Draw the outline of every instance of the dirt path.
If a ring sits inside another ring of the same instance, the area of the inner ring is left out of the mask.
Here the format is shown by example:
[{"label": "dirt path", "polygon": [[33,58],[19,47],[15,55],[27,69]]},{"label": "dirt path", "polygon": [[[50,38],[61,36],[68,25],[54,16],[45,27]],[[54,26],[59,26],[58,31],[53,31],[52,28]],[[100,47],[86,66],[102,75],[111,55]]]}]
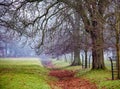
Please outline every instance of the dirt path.
[{"label": "dirt path", "polygon": [[51,83],[50,84],[52,88],[53,89],[58,89],[59,86],[61,89],[97,89],[96,85],[92,83],[86,79],[82,79],[80,78],[74,77],[75,73],[74,71],[62,70],[51,70],[49,74],[51,76],[57,77],[58,79],[59,80]]}]

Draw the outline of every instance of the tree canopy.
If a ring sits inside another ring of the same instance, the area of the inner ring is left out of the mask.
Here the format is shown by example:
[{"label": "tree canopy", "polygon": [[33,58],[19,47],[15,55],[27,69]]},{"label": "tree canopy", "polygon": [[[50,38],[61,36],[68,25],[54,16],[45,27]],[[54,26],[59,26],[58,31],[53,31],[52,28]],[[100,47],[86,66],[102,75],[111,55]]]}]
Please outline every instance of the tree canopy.
[{"label": "tree canopy", "polygon": [[[108,44],[108,41],[105,41],[105,38],[108,38],[104,34],[107,28],[109,32],[109,28],[113,32],[117,31],[118,32],[114,34],[119,38],[120,31],[119,30],[119,18],[120,10],[119,12],[120,1],[118,0],[12,0],[6,1],[8,0],[4,0],[0,1],[0,26],[2,27],[6,27],[5,31],[12,31],[16,33],[19,33],[19,36],[23,36],[31,40],[31,45],[35,48],[37,53],[39,54],[43,52],[49,54],[60,55],[72,52],[74,52],[74,55],[77,56],[75,60],[79,60],[80,49],[84,48],[83,47],[82,44],[87,45],[91,47],[93,64],[92,67],[94,69],[103,69],[105,68],[104,63],[104,49],[108,47],[104,44]],[[85,39],[85,38],[91,40],[87,42],[83,41],[83,39]],[[83,32],[88,35],[84,36],[86,37],[83,36]],[[119,47],[119,43],[116,39],[118,45]],[[111,38],[113,42],[113,40],[115,38]],[[106,35],[110,35],[111,34],[109,33]]]}]

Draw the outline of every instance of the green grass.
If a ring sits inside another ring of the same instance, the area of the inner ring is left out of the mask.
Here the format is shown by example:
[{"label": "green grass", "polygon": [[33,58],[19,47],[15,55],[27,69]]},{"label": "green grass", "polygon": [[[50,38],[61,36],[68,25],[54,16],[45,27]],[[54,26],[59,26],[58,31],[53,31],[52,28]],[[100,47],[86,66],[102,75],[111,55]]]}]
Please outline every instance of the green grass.
[{"label": "green grass", "polygon": [[[46,68],[42,67],[41,63],[40,63],[39,59],[35,58],[3,58],[5,59],[0,58],[0,89],[50,89],[50,87],[48,83],[55,79],[53,79],[53,77],[48,76],[49,69],[48,71]],[[105,62],[106,66],[109,70],[98,70],[82,69],[81,66],[68,67],[64,67],[69,65],[69,63],[65,63],[64,61],[54,61],[53,64],[57,64],[55,65],[59,67],[59,68],[69,70],[79,70],[79,71],[76,75],[76,76],[87,79],[94,83],[98,86],[98,89],[120,89],[120,80],[111,80],[110,63],[111,62],[107,61]]]},{"label": "green grass", "polygon": [[42,65],[38,58],[0,58],[0,65],[38,65],[42,66]]},{"label": "green grass", "polygon": [[85,70],[81,71],[76,75],[80,77],[89,79],[90,81],[97,84],[98,88],[99,89],[120,89],[120,80],[111,80],[111,72],[108,70],[90,70],[92,71],[88,70]]},{"label": "green grass", "polygon": [[48,82],[50,82],[51,78],[46,74],[48,74],[48,70],[42,67],[41,68],[41,64],[38,59],[33,59],[27,60],[30,58],[24,59],[23,57],[23,60],[16,58],[18,59],[13,58],[15,59],[10,60],[12,59],[0,59],[0,89],[50,89],[50,85],[49,87]]},{"label": "green grass", "polygon": [[55,68],[53,69],[61,69],[65,70],[63,69],[68,70],[78,70],[82,69],[82,66],[70,66],[71,63],[67,62],[66,62],[63,60],[53,60],[52,63],[53,64]]},{"label": "green grass", "polygon": [[108,60],[103,61],[105,62],[105,65],[108,70],[111,70],[111,62]]},{"label": "green grass", "polygon": [[59,68],[65,67],[70,65],[70,63],[66,62],[63,60],[53,60],[52,62],[54,66],[55,66]]}]

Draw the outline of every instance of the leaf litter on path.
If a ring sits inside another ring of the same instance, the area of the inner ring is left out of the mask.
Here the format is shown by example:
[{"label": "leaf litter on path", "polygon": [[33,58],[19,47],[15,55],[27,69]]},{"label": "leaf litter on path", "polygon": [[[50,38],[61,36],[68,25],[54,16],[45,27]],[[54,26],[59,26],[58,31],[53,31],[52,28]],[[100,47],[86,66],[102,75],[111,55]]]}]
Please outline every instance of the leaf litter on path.
[{"label": "leaf litter on path", "polygon": [[52,82],[50,84],[51,88],[54,89],[58,89],[59,86],[61,89],[97,89],[97,87],[93,82],[92,84],[89,80],[76,77],[74,77],[74,76],[76,72],[75,71],[63,70],[51,70],[49,74],[51,76],[53,76],[59,79],[58,81]]}]

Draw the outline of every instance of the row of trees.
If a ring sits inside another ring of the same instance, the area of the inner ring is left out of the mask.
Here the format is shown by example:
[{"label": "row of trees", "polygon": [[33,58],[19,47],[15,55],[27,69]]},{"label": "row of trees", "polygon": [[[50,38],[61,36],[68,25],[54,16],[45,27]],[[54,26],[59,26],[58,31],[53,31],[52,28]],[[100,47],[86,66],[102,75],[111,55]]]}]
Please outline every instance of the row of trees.
[{"label": "row of trees", "polygon": [[10,30],[17,32],[22,36],[28,37],[32,43],[31,45],[34,46],[35,49],[38,54],[44,53],[50,55],[58,56],[63,55],[69,53],[74,53],[74,60],[72,64],[73,65],[77,65],[81,64],[80,61],[80,50],[84,50],[85,52],[86,58],[85,58],[87,61],[87,52],[90,51],[92,52],[92,69],[103,69],[105,68],[104,59],[104,50],[107,50],[109,47],[116,48],[118,68],[119,72],[118,74],[118,78],[120,78],[120,41],[120,1],[118,0],[14,0],[6,1],[8,0],[3,0],[1,1],[0,2],[0,26],[8,28],[7,30],[12,31]]}]

